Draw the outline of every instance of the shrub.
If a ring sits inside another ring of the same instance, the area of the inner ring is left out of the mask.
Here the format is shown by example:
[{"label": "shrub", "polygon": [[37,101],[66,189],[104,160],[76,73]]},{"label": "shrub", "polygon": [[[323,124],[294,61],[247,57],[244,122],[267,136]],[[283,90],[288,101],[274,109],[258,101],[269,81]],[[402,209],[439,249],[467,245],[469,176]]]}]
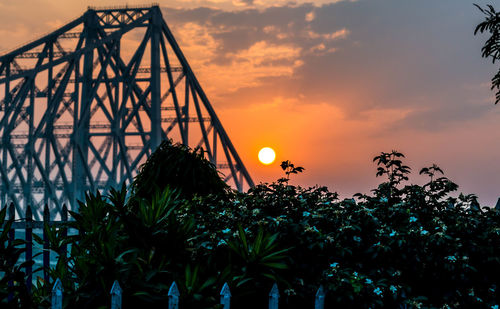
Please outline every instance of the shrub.
[{"label": "shrub", "polygon": [[161,191],[168,186],[177,189],[181,197],[189,199],[195,195],[222,194],[228,191],[229,187],[221,178],[214,165],[204,158],[204,152],[200,149],[192,150],[187,146],[178,143],[174,145],[171,140],[164,140],[141,167],[139,172],[132,185],[132,191],[135,196],[150,199],[157,191]]},{"label": "shrub", "polygon": [[28,308],[32,306],[32,298],[27,288],[26,283],[27,277],[25,272],[23,271],[26,266],[31,266],[34,262],[20,262],[20,257],[25,251],[25,241],[20,239],[14,239],[9,242],[9,231],[15,219],[5,220],[8,207],[4,207],[0,212],[0,300],[0,307],[5,308]]},{"label": "shrub", "polygon": [[[236,232],[240,224],[253,236],[261,228],[278,235],[277,240],[283,247],[290,248],[288,270],[282,276],[282,288],[286,294],[281,298],[284,308],[310,308],[318,285],[323,283],[328,289],[327,306],[382,307],[395,307],[403,303],[413,306],[442,307],[497,305],[498,301],[497,279],[500,275],[500,215],[495,209],[480,208],[474,195],[459,195],[457,199],[449,195],[459,187],[441,174],[442,170],[436,165],[421,169],[420,173],[429,176],[430,181],[422,186],[403,184],[408,180],[411,169],[402,163],[403,155],[395,151],[388,153],[382,153],[373,160],[378,164],[377,175],[388,177],[370,194],[356,194],[353,199],[338,200],[338,195],[322,187],[304,188],[288,184],[288,177],[271,184],[260,184],[247,193],[235,194],[230,203],[208,198],[198,200],[189,210],[195,217],[200,235],[214,246],[225,241],[227,237]],[[285,172],[289,164],[283,164]]]},{"label": "shrub", "polygon": [[218,292],[224,282],[228,282],[233,296],[233,305],[238,308],[264,307],[267,293],[274,282],[278,282],[282,294],[280,308],[312,308],[315,292],[321,283],[327,290],[327,307],[355,307],[390,308],[405,304],[411,307],[490,307],[500,303],[497,287],[500,274],[500,215],[496,209],[480,208],[475,195],[450,196],[459,187],[442,175],[443,171],[435,165],[421,169],[420,173],[431,178],[425,185],[407,184],[411,169],[403,163],[404,155],[395,151],[376,156],[377,175],[388,178],[369,194],[356,194],[353,198],[341,200],[325,187],[306,188],[290,185],[289,177],[304,170],[287,162],[282,165],[287,177],[270,184],[259,184],[245,193],[225,191],[222,199],[220,194],[194,194],[189,198],[176,189],[168,187],[149,196],[133,196],[126,201],[127,190],[115,191],[107,198],[89,194],[70,226],[80,231],[80,235],[62,239],[55,233],[52,250],[65,243],[72,243],[70,267],[66,270],[58,264],[53,276],[67,276],[68,305],[72,307],[96,307],[108,304],[107,294],[114,280],[118,279],[124,288],[125,306],[164,306],[169,285],[174,279],[179,285],[185,308],[207,308],[216,306]]}]

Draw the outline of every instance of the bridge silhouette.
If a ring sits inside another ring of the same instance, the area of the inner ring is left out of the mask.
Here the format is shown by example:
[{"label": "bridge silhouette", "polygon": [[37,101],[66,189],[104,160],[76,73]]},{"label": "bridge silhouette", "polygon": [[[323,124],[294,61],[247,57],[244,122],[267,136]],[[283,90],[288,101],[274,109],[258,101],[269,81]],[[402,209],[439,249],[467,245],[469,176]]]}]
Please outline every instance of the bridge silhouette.
[{"label": "bridge silhouette", "polygon": [[140,166],[164,139],[169,138],[192,147],[202,147],[206,152],[206,157],[224,174],[228,183],[240,190],[255,185],[170,30],[163,18],[159,6],[148,7],[90,8],[81,16],[49,34],[32,42],[0,56],[0,179],[0,203],[14,203],[18,217],[27,205],[32,205],[35,219],[40,220],[42,205],[47,204],[56,214],[65,203],[74,211],[87,190],[106,190],[132,181]]}]

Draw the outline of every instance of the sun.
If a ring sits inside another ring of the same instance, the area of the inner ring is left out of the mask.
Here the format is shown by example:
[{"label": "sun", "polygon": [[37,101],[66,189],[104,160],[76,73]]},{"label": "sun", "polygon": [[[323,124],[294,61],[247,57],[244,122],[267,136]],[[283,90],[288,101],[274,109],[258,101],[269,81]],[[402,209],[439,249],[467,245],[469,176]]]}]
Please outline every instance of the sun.
[{"label": "sun", "polygon": [[269,147],[265,147],[261,149],[258,154],[258,157],[261,163],[265,164],[263,165],[268,165],[274,162],[276,157],[275,151],[271,148]]}]

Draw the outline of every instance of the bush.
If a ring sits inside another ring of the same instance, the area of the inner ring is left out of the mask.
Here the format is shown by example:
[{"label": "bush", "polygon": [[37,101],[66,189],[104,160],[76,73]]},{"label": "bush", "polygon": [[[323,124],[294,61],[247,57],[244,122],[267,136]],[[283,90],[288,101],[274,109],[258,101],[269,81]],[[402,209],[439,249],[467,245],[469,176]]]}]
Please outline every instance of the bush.
[{"label": "bush", "polygon": [[167,302],[169,286],[175,280],[179,288],[184,308],[208,308],[216,305],[220,288],[226,280],[244,288],[245,295],[252,289],[265,290],[260,279],[280,280],[275,271],[285,268],[286,249],[280,248],[276,242],[277,235],[272,235],[261,229],[255,237],[248,237],[242,227],[237,235],[227,239],[227,246],[216,248],[203,241],[194,217],[190,212],[192,201],[209,197],[221,201],[228,201],[231,192],[219,176],[214,166],[204,159],[201,153],[182,146],[164,142],[142,167],[129,192],[124,185],[121,190],[111,190],[109,196],[103,197],[99,193],[86,195],[85,201],[80,202],[79,213],[70,212],[73,219],[64,227],[78,230],[77,235],[67,237],[59,230],[45,226],[52,251],[59,252],[62,246],[72,245],[68,261],[61,259],[51,273],[52,279],[63,278],[65,306],[69,308],[96,308],[107,306],[109,302],[109,292],[115,279],[123,287],[124,307],[135,308],[142,306],[163,308]]},{"label": "bush", "polygon": [[160,145],[142,166],[132,185],[132,191],[135,196],[150,199],[157,191],[161,191],[168,186],[172,187],[177,189],[182,198],[190,199],[195,195],[204,196],[210,194],[215,194],[219,195],[227,192],[229,189],[228,185],[222,180],[214,165],[204,158],[204,152],[200,149],[192,150],[187,146],[178,143],[174,145],[171,140],[165,140]]},{"label": "bush", "polygon": [[285,308],[309,308],[320,283],[328,289],[327,306],[384,307],[395,307],[401,304],[430,307],[489,306],[498,304],[497,279],[500,275],[500,215],[497,210],[479,207],[476,196],[460,194],[457,199],[449,195],[459,187],[441,174],[442,170],[436,165],[422,169],[419,173],[429,175],[430,181],[422,186],[402,184],[408,180],[411,169],[402,162],[403,155],[394,151],[390,153],[382,153],[373,160],[378,164],[377,176],[386,176],[387,180],[374,189],[372,195],[356,194],[354,199],[337,200],[338,195],[322,187],[304,188],[288,185],[288,178],[284,178],[275,183],[258,185],[247,193],[236,194],[230,203],[207,199],[200,200],[188,211],[195,216],[199,233],[214,246],[235,232],[241,223],[251,235],[263,227],[268,231],[278,235],[277,241],[284,247],[290,247],[288,270],[282,274],[284,294],[282,301]]},{"label": "bush", "polygon": [[27,289],[26,282],[27,278],[26,273],[22,270],[27,266],[31,266],[34,262],[26,262],[20,263],[20,257],[25,251],[25,241],[20,239],[14,239],[9,242],[9,231],[15,219],[5,220],[8,207],[4,207],[0,212],[0,300],[0,308],[28,308],[32,306],[32,298]]},{"label": "bush", "polygon": [[274,282],[278,282],[281,293],[280,308],[312,308],[316,291],[321,283],[327,290],[326,307],[349,307],[396,308],[403,304],[413,307],[490,307],[500,303],[497,283],[500,276],[500,214],[496,209],[480,208],[475,195],[450,196],[459,187],[441,174],[442,170],[436,165],[421,169],[420,174],[429,176],[429,182],[421,186],[407,183],[411,169],[402,162],[405,156],[395,151],[376,156],[377,176],[388,178],[369,194],[357,194],[351,199],[338,200],[338,195],[323,187],[305,188],[289,184],[290,175],[302,172],[303,168],[286,161],[281,165],[287,176],[274,183],[257,185],[244,194],[224,189],[215,194],[183,194],[184,190],[166,186],[147,196],[136,195],[135,186],[128,200],[126,187],[105,197],[89,194],[69,225],[81,234],[65,238],[55,229],[49,229],[52,250],[58,251],[62,245],[72,244],[68,268],[61,259],[51,276],[64,278],[66,306],[73,308],[108,306],[108,293],[115,278],[124,286],[124,307],[146,306],[153,308],[165,305],[168,287],[174,279],[179,286],[184,308],[216,308],[218,294],[224,282],[229,284],[233,297],[232,303],[235,308],[265,307],[268,292]]}]

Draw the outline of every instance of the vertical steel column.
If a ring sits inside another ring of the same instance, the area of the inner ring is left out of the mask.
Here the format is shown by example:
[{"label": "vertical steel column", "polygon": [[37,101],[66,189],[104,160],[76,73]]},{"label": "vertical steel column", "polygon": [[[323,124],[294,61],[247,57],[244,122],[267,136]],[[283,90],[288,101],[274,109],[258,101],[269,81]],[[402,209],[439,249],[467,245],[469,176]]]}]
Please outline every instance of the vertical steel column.
[{"label": "vertical steel column", "polygon": [[[82,81],[82,88],[79,112],[79,116],[75,109],[75,114],[78,120],[78,124],[75,130],[75,144],[73,150],[74,169],[73,174],[73,181],[76,187],[75,198],[82,200],[87,189],[87,176],[85,170],[88,165],[89,137],[90,119],[90,113],[92,100],[93,96],[92,92],[93,88],[93,69],[94,49],[90,49],[84,53]],[[97,31],[98,23],[96,13],[92,10],[88,10],[85,15],[84,25],[85,39],[85,47],[92,46],[97,38]]]},{"label": "vertical steel column", "polygon": [[150,43],[151,53],[151,73],[150,77],[151,95],[151,150],[154,151],[161,142],[161,135],[162,131],[161,124],[161,94],[160,65],[160,48],[159,43],[161,32],[161,28],[162,16],[159,7],[156,6],[152,8],[153,12],[151,19],[151,39]]},{"label": "vertical steel column", "polygon": [[27,113],[29,118],[29,130],[28,143],[26,146],[27,174],[26,186],[24,189],[24,202],[25,206],[29,205],[33,206],[32,196],[33,170],[33,166],[34,140],[34,117],[35,95],[35,78],[31,81],[30,98],[29,105]]},{"label": "vertical steel column", "polygon": [[80,88],[79,84],[80,74],[80,68],[81,56],[75,60],[74,77],[74,94],[73,123],[73,130],[72,137],[70,141],[72,150],[73,159],[71,163],[71,174],[72,180],[71,184],[70,201],[70,207],[75,207],[70,210],[77,211],[77,197],[76,195],[78,191],[77,187],[75,170],[76,172],[76,165],[77,161],[75,161],[76,155],[76,129],[78,126],[78,122],[80,102]]},{"label": "vertical steel column", "polygon": [[[8,105],[9,107],[11,99],[10,92],[10,69],[11,65],[10,61],[5,67],[6,72],[5,93],[4,102],[5,102],[3,107],[4,115],[7,113]],[[4,124],[2,140],[0,147],[2,154],[2,160],[3,170],[7,172],[7,150],[6,146],[8,137],[6,133],[7,123],[5,120]],[[3,184],[4,190],[4,194],[2,194],[2,198],[0,207],[4,207],[8,201],[9,197],[7,191],[6,184]],[[8,177],[6,174],[6,178]]]},{"label": "vertical steel column", "polygon": [[[45,135],[44,133],[45,141],[45,159],[44,168],[47,174],[48,179],[50,179],[50,168],[51,164],[50,151],[50,135],[53,129],[53,119],[49,119],[46,123],[45,128]],[[53,68],[51,65],[48,70],[47,98],[47,103],[46,111],[52,111],[52,106],[48,106],[52,100],[53,72]],[[52,196],[52,192],[46,188],[44,191],[44,205],[49,205],[50,200]],[[53,43],[49,41],[48,54],[49,62],[53,62]],[[46,184],[47,188],[50,184]]]},{"label": "vertical steel column", "polygon": [[[185,101],[184,105],[182,109],[182,113],[183,117],[181,117],[180,121],[184,120],[184,133],[185,139],[183,142],[185,145],[189,145],[189,97],[190,79],[188,74],[185,78]],[[196,95],[195,93],[192,94]]]},{"label": "vertical steel column", "polygon": [[213,131],[213,136],[212,153],[212,161],[211,163],[215,165],[217,164],[217,131],[213,123],[213,119],[212,121]]},{"label": "vertical steel column", "polygon": [[[113,81],[114,88],[114,100],[115,104],[112,105],[113,120],[112,127],[112,175],[114,179],[114,185],[117,186],[122,180],[122,176],[118,174],[118,163],[119,165],[118,150],[119,148],[118,141],[121,130],[122,116],[121,114],[122,110],[119,105],[120,99],[120,80],[119,82],[120,73],[119,69],[115,66],[114,71],[115,77]],[[118,40],[116,44],[116,49],[113,51],[116,55],[116,59],[120,59],[120,40]]]}]

